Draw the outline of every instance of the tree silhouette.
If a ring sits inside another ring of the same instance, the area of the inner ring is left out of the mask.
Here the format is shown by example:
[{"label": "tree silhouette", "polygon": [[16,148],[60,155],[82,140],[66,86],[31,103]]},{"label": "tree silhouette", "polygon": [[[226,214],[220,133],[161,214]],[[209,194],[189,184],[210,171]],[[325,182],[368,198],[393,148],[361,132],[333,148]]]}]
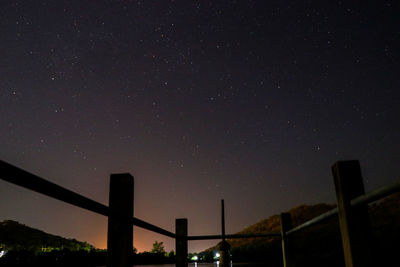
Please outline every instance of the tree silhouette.
[{"label": "tree silhouette", "polygon": [[156,240],[153,244],[153,249],[152,247],[151,253],[163,254],[165,253],[164,246],[163,242],[159,242]]}]

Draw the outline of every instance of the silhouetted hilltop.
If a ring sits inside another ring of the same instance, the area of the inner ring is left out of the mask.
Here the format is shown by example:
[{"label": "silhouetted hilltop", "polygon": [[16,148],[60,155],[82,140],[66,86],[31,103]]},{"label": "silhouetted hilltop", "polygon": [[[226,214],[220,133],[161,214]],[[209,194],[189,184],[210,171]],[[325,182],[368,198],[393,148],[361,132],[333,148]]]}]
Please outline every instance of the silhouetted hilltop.
[{"label": "silhouetted hilltop", "polygon": [[0,247],[2,247],[9,251],[11,250],[16,251],[22,250],[37,251],[37,252],[42,251],[63,250],[64,249],[74,251],[84,250],[89,251],[95,249],[93,246],[85,242],[81,242],[74,239],[68,239],[58,236],[49,234],[37,229],[35,229],[11,220],[6,220],[0,223]]},{"label": "silhouetted hilltop", "polygon": [[[293,256],[297,266],[344,266],[342,246],[339,226],[337,216],[334,217],[289,236],[289,241],[294,254]],[[400,193],[388,197],[380,201],[369,206],[369,210],[372,233],[372,253],[378,261],[377,266],[400,266],[400,261],[396,258],[397,252],[400,248],[399,242],[400,238]],[[264,238],[234,239],[228,240],[231,245],[232,258],[234,262],[266,262],[270,266],[282,266],[282,262],[281,241],[279,237]],[[335,207],[335,205],[323,204],[318,204],[314,205],[302,205],[288,211],[291,215],[294,227]],[[280,220],[279,215],[274,215],[246,228],[236,234],[248,234],[280,232]],[[212,252],[217,249],[213,247],[201,253],[202,258],[212,259]]]}]

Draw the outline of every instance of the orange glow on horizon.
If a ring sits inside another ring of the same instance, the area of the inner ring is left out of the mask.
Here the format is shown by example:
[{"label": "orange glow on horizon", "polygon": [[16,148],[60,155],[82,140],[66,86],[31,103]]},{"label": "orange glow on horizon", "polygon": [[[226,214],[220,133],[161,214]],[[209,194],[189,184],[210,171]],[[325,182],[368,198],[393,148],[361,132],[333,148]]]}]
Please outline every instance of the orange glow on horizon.
[{"label": "orange glow on horizon", "polygon": [[[98,237],[97,240],[94,241],[92,245],[98,249],[107,249],[107,239],[102,236],[100,237]],[[151,248],[149,248],[139,242],[135,242],[133,245],[137,250],[137,252],[142,252],[151,250]]]}]

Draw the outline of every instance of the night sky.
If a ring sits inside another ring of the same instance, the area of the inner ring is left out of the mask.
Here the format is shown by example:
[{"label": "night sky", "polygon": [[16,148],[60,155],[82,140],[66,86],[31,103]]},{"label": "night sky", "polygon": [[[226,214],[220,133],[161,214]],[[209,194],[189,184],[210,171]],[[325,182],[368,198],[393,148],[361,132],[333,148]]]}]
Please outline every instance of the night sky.
[{"label": "night sky", "polygon": [[[175,218],[189,218],[189,235],[220,234],[220,199],[225,199],[227,233],[233,233],[260,220],[304,203],[336,202],[330,166],[337,160],[360,159],[367,192],[399,178],[400,124],[400,12],[398,1],[367,1],[357,4],[352,1],[136,1],[28,0],[14,1],[2,0],[0,4],[0,159],[8,162],[92,199],[108,205],[108,186],[110,173],[129,172],[135,176],[135,216],[171,231],[175,231]],[[107,218],[4,182],[0,180],[0,220],[12,219],[54,234],[89,242],[100,248],[106,248]],[[164,241],[167,251],[174,249],[174,240],[135,227],[134,244],[139,251],[150,250],[154,240]],[[189,242],[189,251],[198,251],[213,245],[218,241]]]}]

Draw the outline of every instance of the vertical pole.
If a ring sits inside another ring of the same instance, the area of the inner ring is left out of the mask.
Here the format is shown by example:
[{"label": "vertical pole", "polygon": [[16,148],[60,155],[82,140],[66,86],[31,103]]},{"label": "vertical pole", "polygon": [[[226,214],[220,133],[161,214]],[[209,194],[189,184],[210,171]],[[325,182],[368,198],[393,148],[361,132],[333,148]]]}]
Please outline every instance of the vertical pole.
[{"label": "vertical pole", "polygon": [[175,247],[176,251],[176,267],[187,267],[188,243],[187,237],[188,235],[188,222],[186,218],[181,218],[183,219],[176,219],[176,243]]},{"label": "vertical pole", "polygon": [[370,228],[368,214],[368,209],[367,205],[354,208],[350,205],[351,200],[359,196],[364,194],[364,187],[359,163],[356,159],[351,161],[337,161],[332,167],[337,200],[339,220],[340,227],[344,252],[345,263],[346,267],[359,267],[372,266],[370,248]]},{"label": "vertical pole", "polygon": [[133,226],[132,222],[133,214],[134,184],[134,179],[129,173],[124,173],[120,174],[111,174],[110,179],[109,206],[108,229],[107,252],[107,267],[132,267],[133,238]]},{"label": "vertical pole", "polygon": [[282,246],[283,266],[285,267],[289,267],[293,266],[293,259],[289,258],[292,256],[289,249],[288,239],[286,233],[286,232],[292,228],[292,224],[291,217],[290,213],[281,213],[280,217],[281,225],[281,232]]},{"label": "vertical pole", "polygon": [[221,225],[222,239],[224,242],[225,238],[225,222],[224,205],[224,199],[222,199],[221,202]]},{"label": "vertical pole", "polygon": [[221,203],[221,228],[222,240],[219,246],[219,251],[220,255],[219,264],[220,267],[229,267],[230,265],[230,255],[229,251],[230,247],[229,243],[226,241],[225,232],[225,222],[224,205],[224,201],[222,198]]}]

